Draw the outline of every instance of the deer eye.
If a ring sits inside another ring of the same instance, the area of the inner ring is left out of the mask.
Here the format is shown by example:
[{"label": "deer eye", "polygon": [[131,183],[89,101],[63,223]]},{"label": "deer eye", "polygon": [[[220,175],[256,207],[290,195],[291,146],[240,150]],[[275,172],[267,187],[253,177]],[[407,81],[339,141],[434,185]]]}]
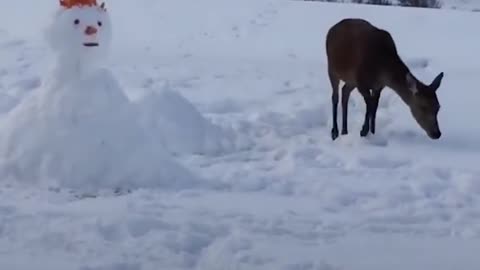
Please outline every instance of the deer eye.
[{"label": "deer eye", "polygon": [[100,28],[102,25],[103,25],[101,21],[98,21],[97,23]]},{"label": "deer eye", "polygon": [[80,22],[80,20],[79,19],[75,19],[74,21],[74,25],[78,25]]}]

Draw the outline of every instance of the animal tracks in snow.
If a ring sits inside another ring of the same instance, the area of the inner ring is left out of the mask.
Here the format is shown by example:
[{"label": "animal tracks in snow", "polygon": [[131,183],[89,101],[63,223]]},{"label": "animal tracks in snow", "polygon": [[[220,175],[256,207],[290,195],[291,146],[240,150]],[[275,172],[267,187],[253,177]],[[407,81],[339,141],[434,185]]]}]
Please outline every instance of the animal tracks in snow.
[{"label": "animal tracks in snow", "polygon": [[373,157],[369,157],[361,158],[358,160],[358,164],[361,166],[365,167],[367,169],[390,169],[388,170],[395,169],[408,168],[412,163],[412,161],[408,159],[392,159],[391,157],[383,155],[377,155]]}]

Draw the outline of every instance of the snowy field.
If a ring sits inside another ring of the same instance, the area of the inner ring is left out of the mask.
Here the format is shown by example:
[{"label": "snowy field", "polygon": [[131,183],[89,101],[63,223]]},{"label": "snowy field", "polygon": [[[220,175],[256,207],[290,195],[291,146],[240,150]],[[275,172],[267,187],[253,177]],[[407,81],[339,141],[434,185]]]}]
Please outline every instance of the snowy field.
[{"label": "snowy field", "polygon": [[[206,0],[202,1],[146,0],[117,0],[106,2],[115,28],[109,67],[140,114],[139,122],[193,178],[183,182],[171,183],[166,176],[157,183],[130,185],[130,192],[115,194],[102,179],[86,179],[84,184],[76,176],[53,183],[40,178],[23,181],[7,178],[0,181],[0,269],[99,270],[402,270],[474,270],[479,268],[480,229],[480,128],[478,122],[480,94],[477,83],[480,67],[477,57],[480,46],[478,13],[443,9],[437,10],[272,0]],[[355,90],[350,103],[349,134],[333,142],[330,138],[331,118],[331,88],[327,77],[324,38],[329,27],[345,17],[360,17],[390,31],[403,58],[419,79],[429,83],[441,70],[446,74],[438,93],[442,107],[439,116],[442,139],[432,142],[417,125],[401,100],[388,89],[384,91],[377,116],[377,134],[366,139],[358,137],[364,113],[363,101]],[[58,1],[0,1],[0,128],[16,125],[9,113],[28,95],[42,88],[51,59],[43,35],[43,30]],[[26,126],[24,132],[35,139],[37,129]],[[93,153],[91,165],[102,161]],[[54,148],[71,147],[68,145],[56,144]],[[167,166],[159,160],[158,167]]]}]

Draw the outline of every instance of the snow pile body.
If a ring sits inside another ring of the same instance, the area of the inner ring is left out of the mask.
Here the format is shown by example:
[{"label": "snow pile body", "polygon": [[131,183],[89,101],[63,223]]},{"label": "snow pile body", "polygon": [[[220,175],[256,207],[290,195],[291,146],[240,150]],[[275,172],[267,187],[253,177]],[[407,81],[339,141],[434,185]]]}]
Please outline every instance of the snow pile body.
[{"label": "snow pile body", "polygon": [[99,66],[108,52],[111,36],[110,24],[107,13],[100,7],[76,7],[60,10],[49,29],[48,37],[51,47],[56,54],[57,62],[50,77],[43,86],[26,97],[13,110],[8,113],[1,124],[0,149],[1,156],[0,171],[2,177],[22,181],[46,181],[47,184],[92,192],[99,189],[120,188],[163,187],[179,188],[192,187],[195,178],[184,168],[168,156],[168,152],[160,145],[149,138],[148,133],[139,123],[135,108],[125,95],[110,71]]},{"label": "snow pile body", "polygon": [[153,138],[159,140],[172,154],[189,154],[216,155],[233,151],[237,148],[237,137],[233,130],[224,128],[213,123],[207,119],[184,97],[179,93],[170,89],[169,87],[165,87],[161,92],[151,92],[142,98],[137,104],[141,122],[145,129],[149,131]]}]

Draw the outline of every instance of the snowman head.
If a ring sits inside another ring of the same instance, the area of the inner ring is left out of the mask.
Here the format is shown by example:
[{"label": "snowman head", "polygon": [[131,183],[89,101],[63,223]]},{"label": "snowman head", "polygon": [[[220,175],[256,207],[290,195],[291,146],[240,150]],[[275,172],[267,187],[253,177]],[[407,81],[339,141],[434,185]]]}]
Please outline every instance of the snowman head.
[{"label": "snowman head", "polygon": [[50,46],[53,51],[65,58],[91,60],[89,61],[102,59],[108,53],[112,37],[111,22],[104,4],[98,5],[96,0],[60,0],[60,7],[47,30],[47,39]]}]

